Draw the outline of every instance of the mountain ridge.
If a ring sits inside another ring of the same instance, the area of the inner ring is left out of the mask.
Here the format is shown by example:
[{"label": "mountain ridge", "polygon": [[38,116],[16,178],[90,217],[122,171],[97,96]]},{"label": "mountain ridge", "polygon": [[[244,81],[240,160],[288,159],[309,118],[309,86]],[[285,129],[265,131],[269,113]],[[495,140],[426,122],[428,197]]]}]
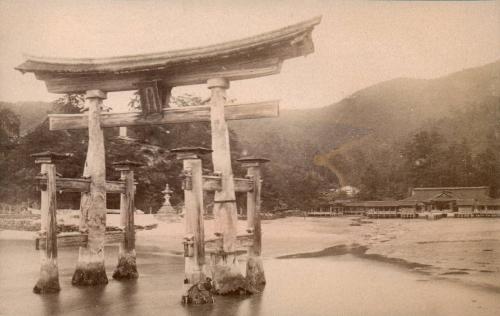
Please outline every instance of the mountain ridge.
[{"label": "mountain ridge", "polygon": [[[275,162],[271,164],[274,169],[279,170],[279,164],[295,163],[295,169],[305,167],[301,164],[310,164],[312,169],[321,174],[325,171],[314,167],[331,167],[340,173],[339,169],[349,169],[348,163],[335,162],[337,166],[333,167],[332,156],[343,156],[348,162],[351,156],[361,155],[367,164],[371,159],[381,159],[375,152],[383,147],[391,147],[406,140],[417,131],[424,128],[436,127],[437,121],[458,115],[474,106],[488,102],[489,98],[500,95],[500,59],[492,63],[467,69],[440,77],[431,79],[397,78],[375,84],[358,91],[340,101],[320,108],[306,109],[282,110],[279,118],[273,119],[233,122],[231,124],[247,151],[260,155],[268,155]],[[345,178],[345,184],[355,184],[359,182],[360,175],[354,175],[349,171],[344,171],[345,175],[337,175],[337,178]],[[304,151],[305,158],[298,160],[294,157],[300,150]],[[329,185],[326,181],[325,188]]]},{"label": "mountain ridge", "polygon": [[[234,133],[233,141],[242,154],[261,156],[272,160],[265,168],[265,178],[263,192],[265,201],[274,200],[274,205],[285,203],[294,206],[304,205],[317,198],[318,192],[345,185],[361,185],[368,166],[375,165],[377,172],[393,179],[404,164],[402,153],[406,145],[417,132],[424,130],[436,130],[452,141],[462,140],[469,144],[473,155],[488,149],[500,133],[496,119],[500,111],[500,60],[478,67],[466,69],[434,79],[397,78],[375,84],[358,91],[340,101],[320,108],[306,109],[282,109],[279,117],[254,120],[232,121],[227,122]],[[46,115],[53,104],[41,102],[22,102],[18,109],[13,103],[2,103],[21,116],[21,133],[25,134],[46,119]],[[399,178],[398,194],[405,192],[407,183]],[[169,146],[169,142],[161,142],[165,146]],[[392,183],[384,183],[389,188]],[[236,162],[234,168],[238,169]]]}]

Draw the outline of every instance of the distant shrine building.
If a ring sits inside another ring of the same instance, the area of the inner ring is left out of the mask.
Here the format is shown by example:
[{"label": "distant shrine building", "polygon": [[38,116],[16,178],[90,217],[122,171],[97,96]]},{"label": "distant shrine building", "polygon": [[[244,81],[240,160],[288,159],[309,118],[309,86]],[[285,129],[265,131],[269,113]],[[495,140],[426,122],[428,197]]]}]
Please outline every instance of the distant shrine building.
[{"label": "distant shrine building", "polygon": [[476,209],[481,209],[486,210],[489,208],[493,209],[500,205],[500,200],[490,198],[489,193],[489,187],[483,186],[485,187],[453,187],[431,188],[412,188],[410,197],[400,201],[403,207],[414,204],[417,210],[422,209],[428,211],[436,210],[452,212],[467,211],[473,211]]},{"label": "distant shrine building", "polygon": [[366,215],[370,217],[391,217],[414,218],[423,213],[435,212],[455,217],[463,217],[484,216],[493,217],[500,216],[500,199],[494,199],[489,196],[489,187],[483,186],[481,187],[443,187],[415,188],[411,189],[410,196],[402,200],[374,201],[334,200],[328,204],[308,212],[309,216],[362,215]]}]

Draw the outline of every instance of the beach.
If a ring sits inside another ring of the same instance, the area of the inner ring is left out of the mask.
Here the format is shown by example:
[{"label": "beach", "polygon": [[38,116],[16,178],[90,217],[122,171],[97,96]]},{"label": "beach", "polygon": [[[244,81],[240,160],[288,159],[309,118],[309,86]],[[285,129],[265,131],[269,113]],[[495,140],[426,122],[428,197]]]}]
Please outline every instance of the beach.
[{"label": "beach", "polygon": [[[137,223],[158,223],[157,229],[137,231],[137,260],[140,277],[134,281],[121,282],[110,279],[109,285],[93,288],[81,288],[70,285],[78,253],[77,248],[60,248],[59,263],[61,290],[59,294],[39,296],[30,292],[39,274],[39,256],[34,249],[33,232],[0,231],[0,315],[33,315],[32,311],[37,310],[43,315],[84,315],[90,313],[105,315],[156,315],[161,312],[170,315],[322,315],[332,314],[353,315],[494,315],[500,314],[500,304],[497,299],[500,289],[500,219],[444,219],[436,221],[391,219],[370,220],[356,217],[316,218],[291,217],[263,222],[263,254],[267,283],[264,293],[245,298],[217,297],[214,305],[186,307],[181,305],[183,271],[182,238],[184,229],[182,221],[161,223],[149,215],[136,215]],[[117,245],[108,245],[105,250],[108,278],[117,262]],[[205,222],[207,237],[211,234],[213,220]],[[116,223],[118,215],[108,215],[108,224]],[[246,223],[239,220],[240,231],[244,230]],[[243,271],[244,259],[242,255],[240,264]]]}]

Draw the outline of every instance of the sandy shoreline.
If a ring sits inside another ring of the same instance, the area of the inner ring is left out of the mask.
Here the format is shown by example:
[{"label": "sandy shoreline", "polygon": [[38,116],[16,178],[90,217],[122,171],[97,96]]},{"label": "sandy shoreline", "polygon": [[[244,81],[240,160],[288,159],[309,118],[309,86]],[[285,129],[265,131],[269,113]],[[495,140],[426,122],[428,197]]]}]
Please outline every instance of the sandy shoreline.
[{"label": "sandy shoreline", "polygon": [[[282,249],[275,249],[276,257],[291,255],[286,257],[313,257],[342,255],[348,253],[361,258],[378,261],[400,266],[438,279],[443,278],[500,292],[500,219],[444,219],[437,221],[391,219],[370,220],[344,217],[345,218],[308,218],[304,220],[296,217],[282,220],[292,226],[294,234],[303,238],[292,237],[288,253],[280,253]],[[265,225],[264,245],[266,245],[266,235],[280,224],[277,222],[270,222],[268,228]],[[269,236],[269,245],[275,245],[280,236]],[[312,249],[305,249],[304,243],[309,243]]]}]

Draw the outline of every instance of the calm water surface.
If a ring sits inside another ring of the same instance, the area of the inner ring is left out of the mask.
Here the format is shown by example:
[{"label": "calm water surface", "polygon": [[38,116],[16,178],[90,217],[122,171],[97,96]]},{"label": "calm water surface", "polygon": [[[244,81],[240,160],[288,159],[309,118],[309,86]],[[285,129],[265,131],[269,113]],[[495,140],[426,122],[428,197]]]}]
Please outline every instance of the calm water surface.
[{"label": "calm water surface", "polygon": [[[496,315],[500,315],[500,301],[497,293],[478,288],[472,288],[446,281],[438,280],[389,265],[347,256],[308,259],[264,260],[268,284],[263,294],[242,299],[217,297],[214,305],[186,307],[180,304],[183,274],[183,257],[157,245],[138,248],[138,267],[140,275],[138,280],[121,282],[110,279],[109,285],[90,288],[71,286],[71,279],[77,259],[77,249],[65,248],[59,250],[60,281],[62,289],[60,293],[40,296],[32,293],[32,288],[37,279],[39,270],[39,255],[34,249],[33,242],[0,240],[0,315],[273,315]],[[106,265],[109,278],[117,261],[117,247],[106,247]]]}]

